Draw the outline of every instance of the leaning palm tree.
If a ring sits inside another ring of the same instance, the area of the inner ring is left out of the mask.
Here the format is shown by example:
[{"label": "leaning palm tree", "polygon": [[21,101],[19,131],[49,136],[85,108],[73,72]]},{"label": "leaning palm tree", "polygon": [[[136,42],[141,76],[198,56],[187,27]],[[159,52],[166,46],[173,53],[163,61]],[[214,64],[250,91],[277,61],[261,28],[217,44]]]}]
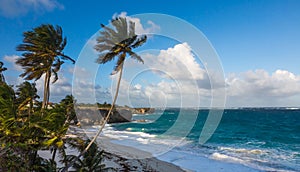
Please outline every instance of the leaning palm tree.
[{"label": "leaning palm tree", "polygon": [[24,36],[23,43],[18,46],[17,49],[19,51],[23,51],[23,57],[21,57],[15,62],[18,64],[25,70],[20,76],[28,80],[37,80],[41,78],[41,76],[45,74],[44,87],[43,101],[42,108],[46,109],[48,104],[50,93],[50,87],[49,87],[51,76],[54,75],[54,80],[51,82],[54,83],[58,80],[58,76],[57,72],[59,71],[61,66],[66,59],[74,63],[76,62],[73,59],[65,55],[63,51],[67,43],[66,39],[63,35],[62,28],[59,26],[55,26],[48,24],[44,24],[30,31],[24,32],[23,35]]},{"label": "leaning palm tree", "polygon": [[112,73],[112,75],[119,73],[119,77],[118,79],[117,86],[112,105],[109,110],[108,114],[105,117],[104,121],[102,125],[94,137],[84,151],[84,152],[88,150],[91,145],[92,145],[103,129],[105,125],[109,119],[116,102],[120,86],[120,83],[122,76],[124,62],[127,55],[132,58],[138,61],[144,63],[141,57],[132,51],[133,49],[138,47],[142,45],[146,42],[147,38],[145,35],[141,36],[136,35],[135,30],[135,23],[132,21],[127,21],[127,19],[122,17],[118,17],[120,18],[113,19],[111,22],[113,28],[108,27],[102,24],[100,25],[104,30],[100,31],[100,35],[97,39],[97,44],[94,48],[100,53],[98,58],[96,62],[100,64],[104,64],[115,59],[117,56],[117,62]]},{"label": "leaning palm tree", "polygon": [[5,67],[3,67],[3,62],[0,61],[0,83],[5,82],[5,79],[3,74],[2,73],[2,72],[7,70],[7,68]]}]

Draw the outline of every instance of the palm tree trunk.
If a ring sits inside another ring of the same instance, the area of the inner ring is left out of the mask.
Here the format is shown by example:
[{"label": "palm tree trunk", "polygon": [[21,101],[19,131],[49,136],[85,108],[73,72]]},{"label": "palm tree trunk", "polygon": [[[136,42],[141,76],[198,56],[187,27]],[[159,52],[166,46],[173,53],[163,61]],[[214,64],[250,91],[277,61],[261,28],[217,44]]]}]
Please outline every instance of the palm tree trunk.
[{"label": "palm tree trunk", "polygon": [[116,91],[112,105],[107,115],[104,120],[103,124],[102,125],[94,137],[89,144],[84,150],[81,154],[82,156],[87,150],[88,152],[88,150],[95,141],[102,131],[105,125],[109,119],[116,102],[117,99],[120,86],[120,82],[122,77],[123,67],[124,61],[121,65],[121,67],[118,81]]},{"label": "palm tree trunk", "polygon": [[33,166],[35,163],[37,157],[37,153],[38,151],[37,150],[33,150],[33,153],[29,153],[29,155],[30,161],[29,166]]},{"label": "palm tree trunk", "polygon": [[56,154],[57,148],[54,148],[52,155],[52,162],[54,162]]},{"label": "palm tree trunk", "polygon": [[33,106],[33,99],[31,99],[29,103],[28,116],[28,120],[30,125],[30,119]]},{"label": "palm tree trunk", "polygon": [[1,82],[6,83],[5,80],[4,76],[1,72],[0,77],[0,84]]},{"label": "palm tree trunk", "polygon": [[50,92],[49,87],[50,79],[51,75],[51,71],[50,70],[46,72],[44,84],[44,93],[43,100],[42,109],[47,109],[48,105],[49,97],[49,90]]}]

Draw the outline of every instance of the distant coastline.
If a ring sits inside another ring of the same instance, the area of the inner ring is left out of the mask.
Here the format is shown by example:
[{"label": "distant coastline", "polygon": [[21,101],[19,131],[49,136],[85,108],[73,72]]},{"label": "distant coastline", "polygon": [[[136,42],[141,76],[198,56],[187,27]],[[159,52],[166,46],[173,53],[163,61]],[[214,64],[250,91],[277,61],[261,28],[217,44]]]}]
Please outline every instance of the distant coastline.
[{"label": "distant coastline", "polygon": [[[110,106],[109,105],[97,107],[98,106],[92,106],[87,105],[83,106],[76,106],[76,113],[81,125],[98,125],[103,123],[103,118],[107,115],[110,108]],[[133,108],[126,106],[117,106],[112,112],[112,114],[108,122],[109,123],[114,123],[131,122],[132,120],[132,115],[135,114],[150,114],[155,112],[154,108],[145,107],[139,108]],[[100,114],[102,116],[99,116],[99,112]]]}]

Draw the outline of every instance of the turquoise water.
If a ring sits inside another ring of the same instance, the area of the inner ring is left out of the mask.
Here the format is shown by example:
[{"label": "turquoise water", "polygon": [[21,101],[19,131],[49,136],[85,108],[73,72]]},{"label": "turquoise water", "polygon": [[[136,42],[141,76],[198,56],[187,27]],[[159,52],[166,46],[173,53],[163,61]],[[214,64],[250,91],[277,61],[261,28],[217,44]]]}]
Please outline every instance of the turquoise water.
[{"label": "turquoise water", "polygon": [[[186,118],[179,120],[179,109],[168,109],[161,111],[157,110],[154,114],[142,115],[135,115],[133,120],[146,120],[146,122],[133,122],[129,123],[112,125],[116,130],[120,131],[141,132],[157,136],[163,138],[168,136],[179,139],[183,137],[184,127],[191,128],[184,139],[188,141],[187,144],[176,147],[178,151],[186,152],[214,158],[223,161],[228,161],[241,164],[262,170],[269,171],[300,171],[300,109],[248,108],[246,109],[232,109],[224,110],[222,119],[216,130],[210,139],[203,145],[199,144],[199,137],[208,114],[209,110],[200,110],[195,113],[195,110],[187,110],[181,111]],[[182,122],[182,128],[169,133],[167,132],[176,122]],[[190,123],[187,121],[196,119]]]}]

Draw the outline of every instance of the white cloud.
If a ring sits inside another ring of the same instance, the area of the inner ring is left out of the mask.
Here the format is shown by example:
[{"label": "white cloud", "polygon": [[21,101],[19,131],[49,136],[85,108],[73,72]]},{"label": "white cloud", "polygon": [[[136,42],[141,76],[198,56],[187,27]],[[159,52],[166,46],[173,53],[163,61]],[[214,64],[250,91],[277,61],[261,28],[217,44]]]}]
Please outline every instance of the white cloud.
[{"label": "white cloud", "polygon": [[113,15],[113,18],[119,17],[123,17],[128,19],[129,20],[134,22],[135,24],[135,26],[136,34],[141,35],[139,34],[144,34],[155,33],[153,32],[158,31],[160,30],[160,26],[156,25],[153,21],[149,20],[147,22],[147,26],[149,27],[147,27],[140,22],[142,21],[138,18],[134,18],[134,17],[127,16],[127,13],[125,12],[120,12],[122,13],[118,14],[117,13]]},{"label": "white cloud", "polygon": [[57,8],[59,9],[63,9],[64,7],[63,5],[59,3],[55,0],[0,0],[0,12],[3,16],[8,17],[16,17],[21,16],[26,14],[30,11],[39,12],[39,13],[47,11],[51,11]]},{"label": "white cloud", "polygon": [[12,63],[13,67],[13,69],[18,71],[22,71],[22,67],[18,65],[15,63],[18,58],[20,58],[20,56],[16,55],[12,55],[10,56],[6,55],[2,58],[6,61]]},{"label": "white cloud", "polygon": [[[124,76],[121,84],[120,93],[120,104],[127,104],[131,101],[131,104],[140,104],[142,101],[153,106],[180,106],[183,104],[186,106],[198,106],[199,100],[194,100],[199,98],[198,93],[201,87],[201,91],[205,92],[205,96],[210,96],[210,89],[202,88],[200,82],[210,84],[206,73],[197,62],[191,50],[190,46],[186,43],[178,44],[173,47],[166,50],[160,50],[157,55],[148,52],[140,54],[145,61],[144,65],[139,64],[131,60],[126,61]],[[143,73],[145,71],[160,78],[160,81],[152,82],[150,77],[149,84],[138,83],[132,85],[131,81],[139,77],[139,73]],[[115,83],[118,75],[112,77]],[[136,99],[137,103],[132,101],[129,99]],[[139,96],[139,98],[134,98],[132,95]]]},{"label": "white cloud", "polygon": [[245,73],[240,76],[232,76],[227,79],[228,88],[228,93],[230,96],[241,95],[252,95],[262,97],[285,97],[294,95],[300,93],[300,76],[296,76],[296,75],[288,71],[284,70],[276,70],[274,73],[270,74],[264,70],[258,70],[254,71],[249,71]]},{"label": "white cloud", "polygon": [[[262,70],[249,71],[242,73],[234,73],[229,75],[226,79],[226,86],[221,84],[222,82],[212,74],[209,79],[207,72],[197,61],[192,53],[190,48],[186,42],[164,50],[160,50],[157,54],[146,52],[140,53],[145,62],[143,66],[131,60],[127,60],[125,64],[125,70],[123,79],[121,84],[119,104],[125,103],[138,104],[142,102],[150,105],[187,106],[199,106],[199,98],[200,100],[200,106],[210,106],[212,99],[212,91],[219,95],[219,90],[226,88],[227,98],[227,106],[299,106],[300,96],[300,76],[285,70],[278,69],[272,73]],[[150,74],[138,76],[145,71],[159,77],[161,81],[152,82]],[[137,77],[142,77],[146,76],[144,83],[141,79],[139,84]],[[211,83],[217,85],[213,91],[211,88]],[[218,97],[214,97],[214,100],[219,101]],[[132,80],[136,81],[132,84]]]},{"label": "white cloud", "polygon": [[206,72],[200,66],[196,61],[194,55],[192,54],[190,46],[186,43],[181,43],[183,44],[178,44],[173,47],[166,50],[160,50],[160,53],[156,56],[152,54],[147,54],[143,56],[146,65],[150,67],[159,71],[161,71],[165,74],[164,76],[168,78],[172,78],[176,80],[201,80],[205,78]]},{"label": "white cloud", "polygon": [[275,105],[288,106],[289,104],[292,106],[297,104],[297,102],[293,102],[287,101],[292,97],[296,97],[300,98],[300,76],[285,70],[277,70],[271,74],[264,70],[260,69],[261,70],[249,71],[239,75],[235,74],[231,74],[226,80],[227,86],[227,93],[229,100],[227,101],[230,106],[271,106]]},{"label": "white cloud", "polygon": [[134,84],[134,89],[139,90],[141,90],[142,86],[140,84],[136,84],[135,86]]},{"label": "white cloud", "polygon": [[[71,94],[72,87],[70,81],[66,78],[64,76],[60,75],[58,80],[53,85],[52,83],[52,79],[50,82],[50,101],[58,102],[67,95],[70,94]],[[36,83],[36,87],[38,91],[38,94],[41,98],[42,100],[44,88],[44,79],[45,75],[43,75],[40,79],[35,82]]]}]

